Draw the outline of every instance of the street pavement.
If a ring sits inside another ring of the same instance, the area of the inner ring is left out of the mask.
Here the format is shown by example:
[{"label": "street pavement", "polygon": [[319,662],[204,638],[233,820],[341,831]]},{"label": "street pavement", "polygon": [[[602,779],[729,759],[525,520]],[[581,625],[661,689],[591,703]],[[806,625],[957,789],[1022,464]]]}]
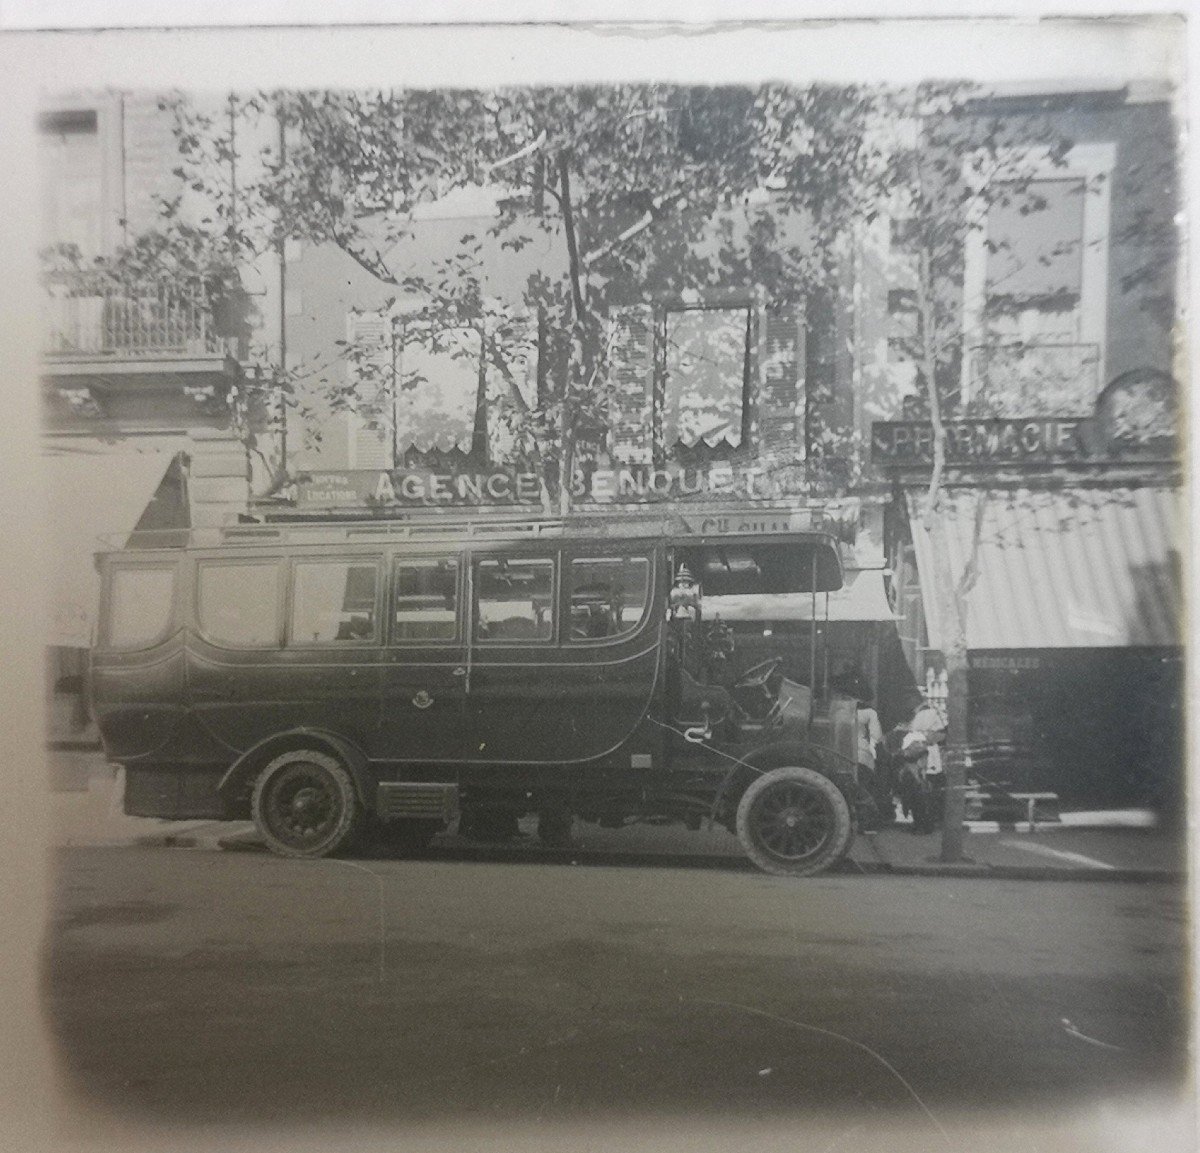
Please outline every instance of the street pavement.
[{"label": "street pavement", "polygon": [[[1061,820],[997,827],[994,822],[968,823],[962,860],[947,863],[940,859],[941,834],[917,835],[902,818],[891,827],[858,836],[842,869],[856,872],[1022,879],[1183,880],[1187,869],[1186,835],[1157,826],[1149,812],[1064,812]],[[121,807],[121,783],[119,773],[92,752],[56,753],[50,827],[52,843],[59,846],[135,845],[217,849],[253,849],[256,842],[248,822],[173,821],[125,816]],[[585,861],[630,857],[751,868],[735,837],[719,826],[692,832],[677,825],[635,824],[612,830],[577,822],[571,849],[547,850],[536,839],[533,820],[525,820],[519,837],[503,845],[481,847],[451,832],[436,839],[428,854],[466,856],[498,852],[511,858]]]},{"label": "street pavement", "polygon": [[482,846],[447,834],[415,860],[366,849],[341,860],[287,861],[262,850],[247,823],[155,821],[124,816],[114,773],[82,754],[54,777],[50,894],[41,953],[40,1005],[59,1077],[56,1149],[141,1148],[459,1150],[732,1150],[793,1153],[1090,1150],[1193,1148],[1187,1050],[1189,1021],[1187,900],[1178,838],[1149,827],[1061,827],[968,833],[966,865],[937,862],[938,840],[902,826],[861,837],[841,871],[800,881],[759,874],[727,833],[641,825],[611,831],[580,823],[571,850],[540,848],[528,822],[512,843]]},{"label": "street pavement", "polygon": [[[371,1124],[393,1137],[390,1149],[524,1150],[528,1133],[591,1153],[632,1145],[591,1131],[623,1124],[658,1148],[827,1153],[831,1150],[1120,1150],[1185,1148],[1139,1130],[1136,1143],[1117,1137],[1116,1122],[1131,1115],[1178,1124],[1186,1103],[1188,1001],[1185,893],[1179,885],[899,877],[845,873],[792,882],[733,863],[610,855],[570,864],[503,854],[436,853],[425,859],[287,860],[268,854],[130,847],[56,850],[40,996],[61,1079],[64,1149],[104,1136],[112,1147],[179,1149],[181,1134],[223,1136],[222,1148],[277,1147],[360,1148],[330,1127]],[[256,1134],[254,1144],[235,1144],[227,1130]],[[738,1128],[774,1130],[753,1142]],[[473,1127],[454,1145],[445,1130]]]}]

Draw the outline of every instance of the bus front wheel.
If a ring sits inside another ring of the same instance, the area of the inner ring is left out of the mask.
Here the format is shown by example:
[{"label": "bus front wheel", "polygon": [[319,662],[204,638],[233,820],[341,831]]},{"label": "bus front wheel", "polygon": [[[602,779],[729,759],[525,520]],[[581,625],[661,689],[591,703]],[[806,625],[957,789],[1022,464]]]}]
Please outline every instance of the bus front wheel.
[{"label": "bus front wheel", "polygon": [[824,871],[840,860],[848,849],[852,833],[852,819],[845,797],[833,782],[816,771],[798,767],[784,767],[765,773],[752,783],[742,797],[737,810],[736,825],[738,838],[751,861],[761,869],[774,875],[805,876]]},{"label": "bus front wheel", "polygon": [[255,782],[251,806],[253,819],[259,833],[271,851],[291,858],[318,858],[330,855],[347,846],[359,830],[363,814],[350,775],[338,760],[325,752],[312,749],[298,749],[277,756],[262,769]]}]

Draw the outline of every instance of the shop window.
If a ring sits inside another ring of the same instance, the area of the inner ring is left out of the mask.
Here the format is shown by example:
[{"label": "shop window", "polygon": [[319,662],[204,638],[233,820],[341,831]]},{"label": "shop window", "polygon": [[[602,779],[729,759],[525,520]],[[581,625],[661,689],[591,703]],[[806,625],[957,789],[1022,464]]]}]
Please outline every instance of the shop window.
[{"label": "shop window", "polygon": [[481,641],[510,641],[549,640],[553,638],[554,562],[550,558],[481,559],[475,563],[475,598],[476,610],[475,639]]},{"label": "shop window", "polygon": [[454,639],[457,634],[457,561],[452,558],[423,558],[396,562],[394,573],[392,639],[398,642]]},{"label": "shop window", "polygon": [[299,562],[295,564],[292,594],[290,639],[293,644],[329,644],[374,641],[376,633],[376,591],[379,565],[370,561],[363,563],[341,562]]},{"label": "shop window", "polygon": [[644,557],[592,557],[572,559],[569,569],[570,641],[579,641],[615,638],[634,631],[643,617],[649,598],[649,559]]},{"label": "shop window", "polygon": [[217,644],[232,647],[267,647],[278,642],[278,617],[279,565],[275,560],[257,562],[225,563],[203,563],[199,566],[197,600],[199,627],[205,637]]},{"label": "shop window", "polygon": [[165,635],[171,622],[175,579],[175,566],[140,566],[112,569],[108,606],[107,639],[110,646],[119,649],[135,649],[148,647]]},{"label": "shop window", "polygon": [[660,414],[662,442],[668,452],[701,448],[727,453],[742,447],[747,419],[747,397],[751,363],[752,311],[749,306],[735,307],[698,307],[667,310],[663,322],[662,383]]}]

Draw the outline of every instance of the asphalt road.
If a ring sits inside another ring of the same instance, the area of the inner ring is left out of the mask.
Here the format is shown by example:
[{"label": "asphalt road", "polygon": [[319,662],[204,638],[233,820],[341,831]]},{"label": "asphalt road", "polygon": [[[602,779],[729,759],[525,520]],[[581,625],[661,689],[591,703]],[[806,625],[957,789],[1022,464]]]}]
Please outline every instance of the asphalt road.
[{"label": "asphalt road", "polygon": [[44,950],[43,1006],[66,1090],[89,1115],[171,1126],[362,1124],[580,1125],[711,1118],[715,1124],[804,1123],[788,1149],[833,1148],[826,1136],[870,1121],[906,1126],[931,1148],[958,1146],[964,1119],[1061,1116],[1174,1100],[1186,1079],[1185,893],[1172,885],[1040,882],[840,875],[792,882],[737,868],[581,865],[469,859],[292,862],[261,854],[138,848],[63,849],[55,857],[55,899]]}]

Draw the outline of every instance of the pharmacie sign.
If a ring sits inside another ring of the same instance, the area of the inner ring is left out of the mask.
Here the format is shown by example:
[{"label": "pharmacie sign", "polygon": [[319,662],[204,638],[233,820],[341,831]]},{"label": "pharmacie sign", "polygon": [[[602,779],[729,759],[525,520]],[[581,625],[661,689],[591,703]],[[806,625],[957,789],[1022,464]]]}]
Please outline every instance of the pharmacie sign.
[{"label": "pharmacie sign", "polygon": [[[1040,417],[946,421],[946,463],[977,464],[1053,463],[1081,460],[1089,456],[1086,440],[1087,418],[1047,418]],[[887,465],[910,465],[933,464],[933,432],[931,423],[920,421],[885,421],[872,424],[872,455],[876,463]]]},{"label": "pharmacie sign", "polygon": [[[391,470],[345,470],[306,473],[296,480],[287,493],[299,509],[415,507],[541,506],[542,483],[537,472],[502,469],[478,470],[440,470],[400,468]],[[789,472],[770,472],[762,467],[718,465],[701,468],[631,466],[612,469],[597,469],[575,475],[571,495],[575,502],[606,504],[648,503],[686,498],[725,498],[743,500],[771,500],[804,494],[800,478]]]}]

